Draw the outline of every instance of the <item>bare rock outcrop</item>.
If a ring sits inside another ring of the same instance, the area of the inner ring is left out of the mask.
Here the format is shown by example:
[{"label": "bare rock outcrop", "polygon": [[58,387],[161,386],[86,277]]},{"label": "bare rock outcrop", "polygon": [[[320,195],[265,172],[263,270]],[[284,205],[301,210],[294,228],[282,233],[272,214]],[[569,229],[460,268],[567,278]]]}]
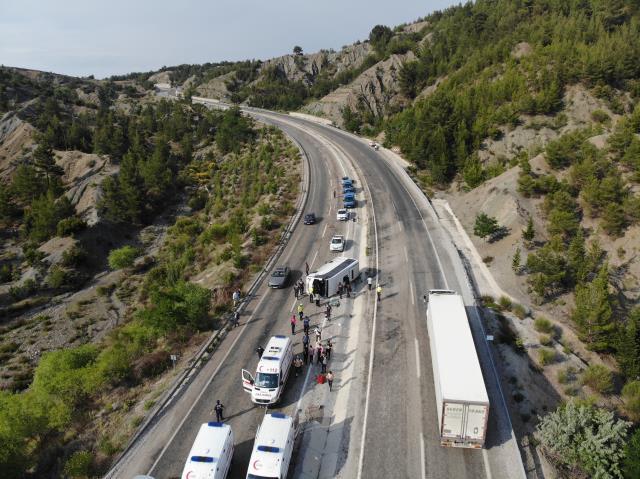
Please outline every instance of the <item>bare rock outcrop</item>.
[{"label": "bare rock outcrop", "polygon": [[77,214],[85,220],[89,226],[95,225],[99,220],[97,205],[101,197],[100,185],[104,179],[117,173],[119,167],[111,163],[108,157],[76,151],[56,151],[56,162],[64,171],[63,180],[69,187],[66,194],[75,208]]},{"label": "bare rock outcrop", "polygon": [[342,111],[347,106],[352,109],[364,108],[376,116],[381,116],[390,110],[407,104],[408,100],[400,94],[398,78],[403,63],[415,59],[415,55],[411,51],[403,55],[391,55],[387,60],[378,63],[365,71],[350,84],[339,88],[321,99],[304,107],[303,111],[333,120],[337,125],[342,125]]},{"label": "bare rock outcrop", "polygon": [[22,120],[13,112],[7,112],[0,120],[0,179],[5,180],[9,178],[19,163],[20,158],[23,156],[24,152],[29,151],[34,147],[33,134],[35,130],[30,124]]}]

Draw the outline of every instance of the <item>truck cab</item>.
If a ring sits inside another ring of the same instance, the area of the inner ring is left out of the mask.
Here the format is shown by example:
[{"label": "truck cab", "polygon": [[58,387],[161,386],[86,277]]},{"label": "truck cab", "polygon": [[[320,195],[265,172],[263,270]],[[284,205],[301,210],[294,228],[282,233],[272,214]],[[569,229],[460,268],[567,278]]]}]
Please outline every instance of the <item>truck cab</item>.
[{"label": "truck cab", "polygon": [[290,372],[293,358],[293,347],[291,339],[284,335],[276,335],[270,339],[261,358],[257,366],[255,376],[245,369],[242,370],[242,382],[244,390],[251,394],[251,400],[256,404],[268,406],[276,403],[280,400],[285,384]]}]

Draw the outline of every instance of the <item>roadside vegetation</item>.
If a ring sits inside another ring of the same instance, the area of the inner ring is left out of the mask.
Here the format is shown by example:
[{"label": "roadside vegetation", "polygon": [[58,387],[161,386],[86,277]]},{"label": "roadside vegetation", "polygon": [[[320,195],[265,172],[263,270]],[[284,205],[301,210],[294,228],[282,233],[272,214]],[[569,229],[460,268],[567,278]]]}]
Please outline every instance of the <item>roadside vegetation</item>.
[{"label": "roadside vegetation", "polygon": [[[0,182],[0,222],[17,233],[10,240],[21,247],[21,255],[0,263],[3,282],[14,282],[8,312],[16,304],[43,294],[44,304],[59,291],[80,289],[92,275],[107,267],[118,271],[120,282],[97,287],[94,298],[70,304],[63,319],[45,316],[2,319],[0,358],[7,361],[22,357],[27,366],[25,377],[16,375],[0,395],[0,469],[3,477],[88,477],[102,474],[159,396],[155,389],[170,380],[170,354],[190,354],[215,330],[222,328],[233,290],[240,288],[257,272],[280,239],[281,230],[293,213],[300,179],[299,151],[276,129],[259,126],[235,109],[219,113],[185,102],[147,101],[125,111],[116,105],[116,88],[112,82],[95,82],[102,103],[86,110],[81,120],[72,106],[74,88],[56,88],[54,80],[35,82],[5,69],[0,70],[6,109],[18,109],[20,101],[35,97],[37,116],[27,118],[37,124],[35,150],[26,153],[9,182]],[[125,304],[119,323],[98,340],[80,332],[71,346],[45,352],[34,364],[20,353],[24,345],[3,341],[6,335],[36,327],[49,330],[61,321],[91,326],[96,319],[84,310],[99,298],[110,299]],[[89,227],[75,212],[56,162],[58,151],[90,151],[119,165],[117,172],[103,180],[98,223]],[[84,234],[105,227],[129,231],[99,262],[83,248]],[[184,204],[153,255],[145,254],[149,244],[138,233],[176,203]],[[57,266],[47,267],[38,248],[49,239],[69,235],[74,241]],[[16,281],[30,264],[46,273],[46,280]],[[68,140],[81,121],[82,140]]]}]

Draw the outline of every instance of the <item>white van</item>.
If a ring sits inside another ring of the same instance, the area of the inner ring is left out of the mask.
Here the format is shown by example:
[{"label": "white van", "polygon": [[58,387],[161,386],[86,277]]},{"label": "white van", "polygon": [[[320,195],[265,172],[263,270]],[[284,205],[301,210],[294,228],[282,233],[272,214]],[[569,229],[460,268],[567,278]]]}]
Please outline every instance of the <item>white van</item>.
[{"label": "white van", "polygon": [[270,339],[258,364],[255,378],[245,369],[242,370],[242,378],[243,388],[250,393],[252,402],[263,405],[268,405],[277,403],[281,396],[286,381],[291,369],[293,358],[293,345],[291,339],[284,335],[276,335]]},{"label": "white van", "polygon": [[219,422],[211,422],[202,424],[191,449],[183,470],[182,479],[223,479],[227,476],[233,456],[234,446],[234,439],[232,430],[229,425]]},{"label": "white van", "polygon": [[295,441],[295,423],[293,418],[281,413],[273,413],[265,415],[262,423],[257,432],[247,474],[245,479],[286,479]]}]

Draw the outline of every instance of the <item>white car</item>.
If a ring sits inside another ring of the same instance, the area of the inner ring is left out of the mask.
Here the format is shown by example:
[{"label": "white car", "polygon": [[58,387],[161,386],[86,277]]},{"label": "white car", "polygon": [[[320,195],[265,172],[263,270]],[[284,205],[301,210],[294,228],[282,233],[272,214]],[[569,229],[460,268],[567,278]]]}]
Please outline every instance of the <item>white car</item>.
[{"label": "white car", "polygon": [[349,218],[349,212],[346,210],[348,209],[341,208],[343,209],[338,209],[337,214],[337,220],[340,221],[347,221]]},{"label": "white car", "polygon": [[330,245],[330,251],[335,252],[343,252],[345,247],[345,243],[344,236],[340,235],[334,235],[331,240]]}]

